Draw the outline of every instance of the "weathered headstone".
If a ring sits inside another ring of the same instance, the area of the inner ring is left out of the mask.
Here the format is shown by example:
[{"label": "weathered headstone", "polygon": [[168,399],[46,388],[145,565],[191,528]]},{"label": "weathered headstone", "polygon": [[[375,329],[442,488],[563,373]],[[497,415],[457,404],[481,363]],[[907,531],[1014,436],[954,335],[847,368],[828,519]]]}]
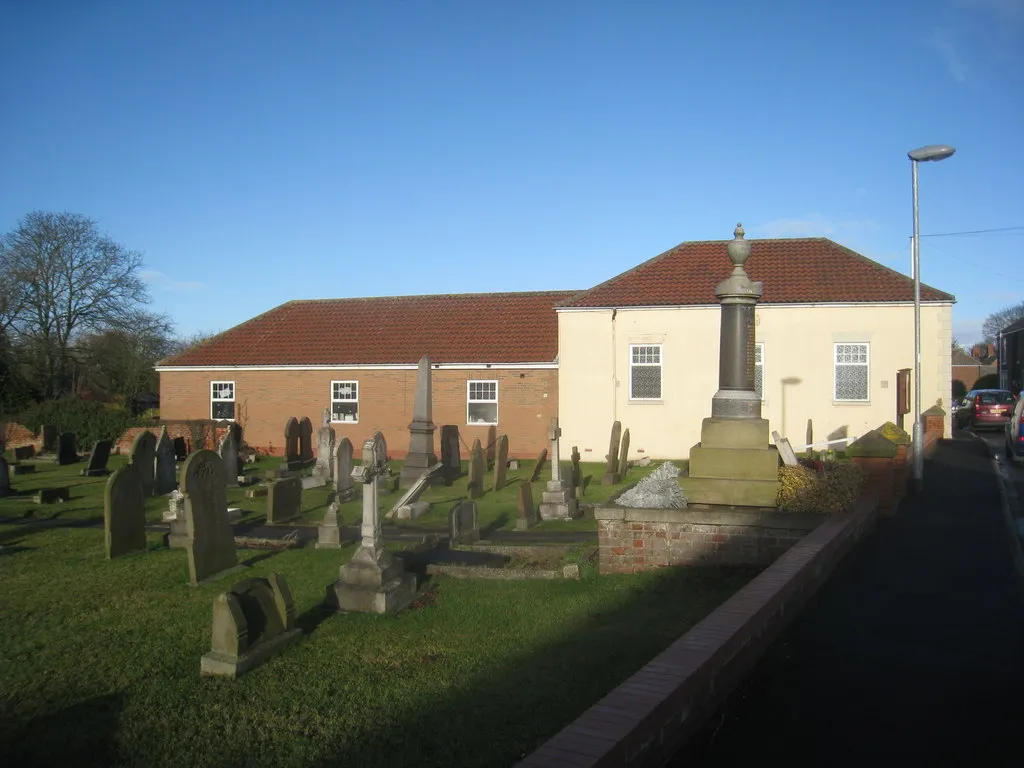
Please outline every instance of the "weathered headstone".
[{"label": "weathered headstone", "polygon": [[134,468],[143,487],[145,497],[153,496],[154,483],[156,437],[149,430],[144,430],[135,436],[129,454],[129,464]]},{"label": "weathered headstone", "polygon": [[186,439],[182,436],[178,436],[173,439],[174,456],[176,461],[179,462],[184,461],[188,456]]},{"label": "weathered headstone", "polygon": [[318,527],[318,540],[315,546],[318,549],[337,549],[341,547],[341,535],[339,513],[339,505],[337,500],[331,502],[320,525]]},{"label": "weathered headstone", "polygon": [[469,499],[475,499],[481,497],[484,491],[484,478],[486,470],[486,460],[480,440],[476,438],[470,451],[469,468],[469,475],[467,488]]},{"label": "weathered headstone", "polygon": [[418,365],[412,422],[409,424],[410,438],[409,449],[406,455],[400,475],[400,483],[404,486],[417,482],[424,471],[438,463],[437,455],[434,450],[434,433],[436,428],[432,420],[432,387],[431,360],[425,355],[419,360]]},{"label": "weathered headstone", "polygon": [[0,454],[0,497],[11,495],[14,492],[11,484],[8,461]]},{"label": "weathered headstone", "polygon": [[112,445],[112,441],[108,439],[97,441],[94,443],[91,451],[87,468],[82,471],[82,476],[103,476],[111,473],[107,466]]},{"label": "weathered headstone", "polygon": [[214,600],[210,651],[201,658],[201,675],[222,676],[234,678],[263,663],[273,654],[297,641],[302,631],[296,627],[293,601],[283,575],[272,574],[267,578],[246,578]]},{"label": "weathered headstone", "polygon": [[779,456],[785,465],[790,466],[797,466],[799,462],[794,450],[791,445],[788,439],[783,437],[776,431],[772,431],[772,437],[775,443]]},{"label": "weathered headstone", "polygon": [[361,541],[350,562],[341,567],[339,579],[327,587],[327,604],[340,610],[386,613],[400,610],[412,602],[416,593],[416,576],[405,571],[403,564],[393,556],[383,543],[378,502],[376,481],[379,474],[387,471],[386,447],[382,445],[383,437],[378,431],[372,439],[363,443],[362,464],[353,469],[353,478],[363,486]]},{"label": "weathered headstone", "polygon": [[215,577],[238,566],[232,530],[228,519],[225,474],[222,460],[218,454],[209,450],[201,450],[190,455],[182,468],[182,488],[184,496],[189,573],[190,583],[194,585]]},{"label": "weathered headstone", "polygon": [[474,501],[459,501],[454,505],[449,514],[450,543],[455,544],[469,544],[479,541],[480,537],[477,506]]},{"label": "weathered headstone", "polygon": [[510,471],[515,471],[520,469],[520,463],[518,459],[514,458],[509,460],[508,467]]},{"label": "weathered headstone", "polygon": [[618,472],[620,481],[625,478],[628,472],[628,454],[630,443],[630,433],[628,428],[623,431],[621,439],[621,445],[618,464]]},{"label": "weathered headstone", "polygon": [[382,467],[376,477],[376,485],[378,494],[389,494],[397,490],[399,478],[393,471],[389,463],[389,458],[387,444],[382,432],[376,431],[372,437],[375,447],[377,465]]},{"label": "weathered headstone", "polygon": [[268,482],[267,509],[266,523],[275,524],[286,522],[301,515],[302,505],[302,483],[300,477],[291,477],[273,480]]},{"label": "weathered headstone", "polygon": [[607,485],[611,485],[620,482],[619,465],[619,457],[621,434],[621,422],[615,421],[612,427],[609,445],[609,450],[606,456],[606,464],[605,473],[602,479],[602,484]]},{"label": "weathered headstone", "polygon": [[74,432],[65,432],[60,434],[58,444],[57,465],[66,465],[74,463],[78,461],[76,435]]},{"label": "weathered headstone", "polygon": [[44,424],[41,429],[42,437],[42,442],[41,451],[48,453],[56,453],[58,448],[59,434],[57,427],[50,424]]},{"label": "weathered headstone", "polygon": [[301,464],[300,447],[301,432],[299,422],[295,417],[290,417],[286,423],[284,432],[285,448],[285,463],[288,469],[299,469]]},{"label": "weathered headstone", "polygon": [[578,516],[578,501],[573,497],[570,484],[561,478],[559,446],[561,431],[558,422],[558,417],[553,417],[549,431],[549,438],[551,442],[551,479],[546,486],[539,509],[540,517],[545,520],[554,519],[568,520]]},{"label": "weathered headstone", "polygon": [[499,490],[505,486],[508,466],[508,461],[509,443],[507,435],[503,434],[498,437],[496,448],[493,485],[495,491]]},{"label": "weathered headstone", "polygon": [[544,466],[548,455],[548,449],[544,448],[539,455],[528,480],[528,482],[535,482],[537,481]]},{"label": "weathered headstone", "polygon": [[582,471],[580,465],[580,460],[581,456],[577,446],[572,446],[571,459],[572,464],[571,475],[571,483],[575,491],[577,498],[581,497],[584,493],[584,485]]},{"label": "weathered headstone", "polygon": [[348,437],[342,437],[338,443],[335,452],[335,463],[334,476],[336,495],[339,502],[345,502],[355,497],[355,487],[352,479],[353,457],[353,446]]},{"label": "weathered headstone", "polygon": [[18,462],[32,459],[35,455],[35,446],[31,444],[28,445],[20,446],[14,448],[14,457]]},{"label": "weathered headstone", "polygon": [[537,511],[533,500],[531,484],[527,482],[520,485],[518,491],[518,514],[516,522],[516,529],[521,531],[526,530],[537,523]]},{"label": "weathered headstone", "polygon": [[443,473],[445,482],[449,484],[461,476],[462,471],[461,462],[461,445],[458,425],[442,425],[441,430],[441,462],[444,468]]},{"label": "weathered headstone", "polygon": [[120,468],[111,474],[106,484],[104,495],[104,522],[106,555],[108,559],[139,551],[145,551],[147,547],[145,528],[145,499],[141,482],[133,468],[129,465]]},{"label": "weathered headstone", "polygon": [[173,444],[167,433],[165,425],[161,430],[155,449],[154,494],[158,496],[162,496],[171,492],[177,487],[176,474],[176,462]]},{"label": "weathered headstone", "polygon": [[322,417],[322,426],[317,432],[317,450],[314,474],[319,476],[330,481],[332,474],[332,459],[336,438],[335,430],[330,425],[331,412],[329,408],[325,408]]},{"label": "weathered headstone", "polygon": [[175,489],[167,495],[168,507],[162,514],[162,521],[169,522],[179,520],[184,520],[184,507],[183,509],[184,496],[179,490]]},{"label": "weathered headstone", "polygon": [[313,428],[311,420],[307,417],[303,417],[299,422],[299,457],[304,467],[310,466],[314,460],[312,445]]},{"label": "weathered headstone", "polygon": [[236,440],[236,434],[234,430],[228,429],[222,439],[218,448],[218,452],[222,460],[224,468],[226,485],[231,486],[238,486],[239,456],[239,446]]}]

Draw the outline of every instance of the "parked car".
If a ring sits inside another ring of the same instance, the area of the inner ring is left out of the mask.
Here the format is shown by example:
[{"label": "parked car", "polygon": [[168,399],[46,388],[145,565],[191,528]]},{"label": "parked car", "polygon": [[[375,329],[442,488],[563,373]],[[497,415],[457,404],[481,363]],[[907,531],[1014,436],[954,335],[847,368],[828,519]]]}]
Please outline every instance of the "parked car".
[{"label": "parked car", "polygon": [[956,423],[958,427],[967,427],[975,429],[986,428],[1003,428],[1010,420],[1016,401],[1014,394],[1008,390],[990,389],[979,389],[968,392],[955,414]]},{"label": "parked car", "polygon": [[1006,456],[1016,462],[1024,462],[1024,415],[1024,395],[1018,399],[1011,418],[1005,427],[1005,450]]}]

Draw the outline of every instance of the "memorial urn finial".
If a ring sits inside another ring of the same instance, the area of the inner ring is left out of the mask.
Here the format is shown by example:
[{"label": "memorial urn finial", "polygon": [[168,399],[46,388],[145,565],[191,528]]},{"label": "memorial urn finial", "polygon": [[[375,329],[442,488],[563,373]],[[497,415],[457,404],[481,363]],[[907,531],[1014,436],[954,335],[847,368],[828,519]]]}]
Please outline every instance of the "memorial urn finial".
[{"label": "memorial urn finial", "polygon": [[734,239],[729,242],[727,248],[727,253],[735,268],[742,272],[743,266],[750,254],[750,243],[744,239],[745,233],[740,222],[734,231]]}]

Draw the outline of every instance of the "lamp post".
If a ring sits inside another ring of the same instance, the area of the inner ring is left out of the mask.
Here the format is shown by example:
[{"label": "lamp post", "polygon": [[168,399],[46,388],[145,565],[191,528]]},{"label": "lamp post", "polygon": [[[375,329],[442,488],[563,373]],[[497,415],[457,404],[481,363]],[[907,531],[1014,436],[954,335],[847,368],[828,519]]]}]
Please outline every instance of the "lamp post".
[{"label": "lamp post", "polygon": [[912,167],[913,221],[913,249],[912,262],[914,285],[914,416],[912,436],[914,449],[913,462],[913,477],[916,490],[920,491],[923,486],[923,428],[921,422],[921,312],[920,289],[919,219],[918,206],[918,163],[946,159],[955,153],[955,148],[945,145],[928,145],[908,152]]}]

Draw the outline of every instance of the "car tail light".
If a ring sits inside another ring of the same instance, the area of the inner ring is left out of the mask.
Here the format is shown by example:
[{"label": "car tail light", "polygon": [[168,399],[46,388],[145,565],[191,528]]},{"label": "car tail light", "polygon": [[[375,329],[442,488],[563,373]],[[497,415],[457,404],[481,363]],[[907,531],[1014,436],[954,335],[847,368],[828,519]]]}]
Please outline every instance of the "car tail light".
[{"label": "car tail light", "polygon": [[975,405],[981,405],[981,397],[980,395],[976,395],[975,400]]}]

